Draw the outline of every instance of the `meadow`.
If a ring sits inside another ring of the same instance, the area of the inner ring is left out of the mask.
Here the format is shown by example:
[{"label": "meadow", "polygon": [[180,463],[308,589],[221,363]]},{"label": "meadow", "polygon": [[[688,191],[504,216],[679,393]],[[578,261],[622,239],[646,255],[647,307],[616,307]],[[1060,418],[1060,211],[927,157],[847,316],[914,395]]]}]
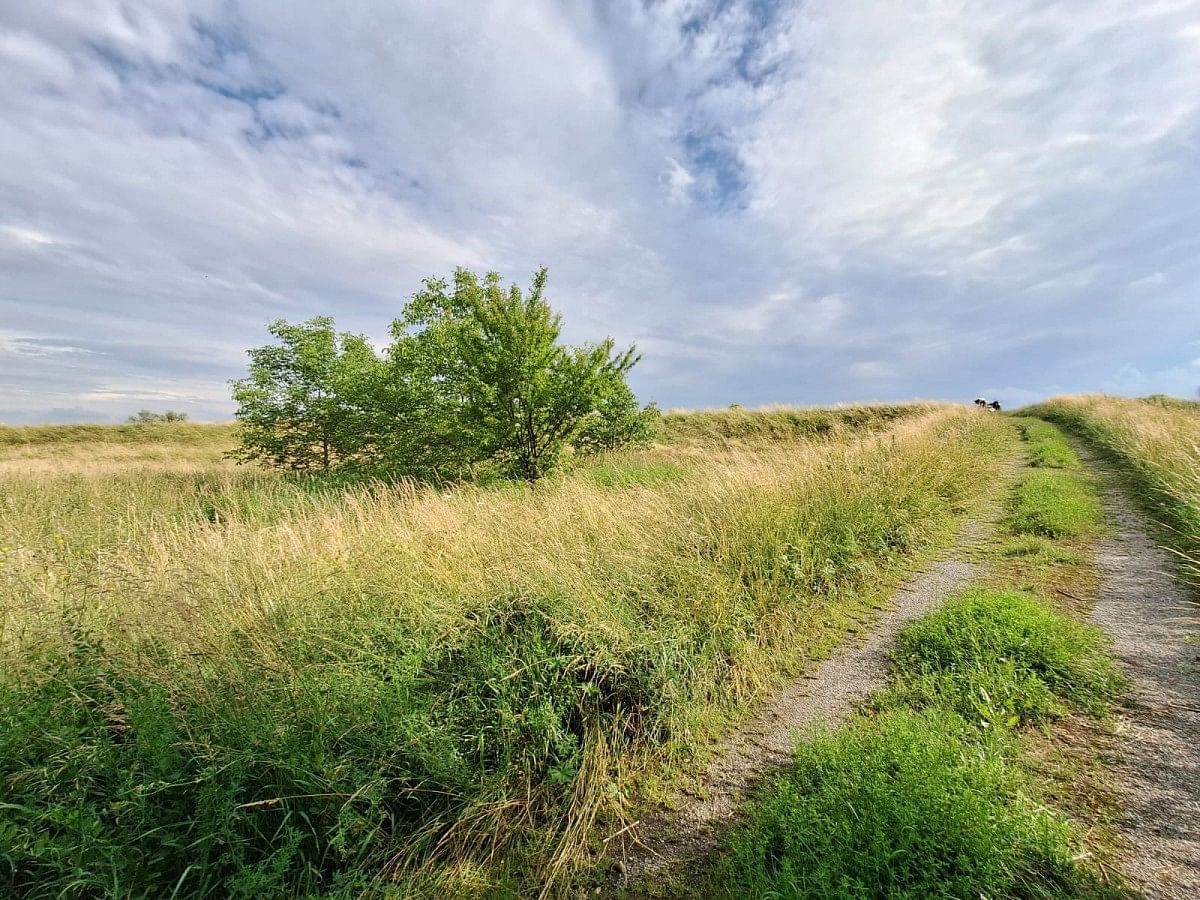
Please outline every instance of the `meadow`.
[{"label": "meadow", "polygon": [[668,413],[655,446],[576,460],[535,486],[509,483],[431,487],[415,483],[287,477],[236,465],[222,456],[235,439],[231,426],[181,425],[0,429],[0,821],[0,891],[20,896],[205,896],[522,895],[568,883],[626,826],[635,803],[765,695],[864,626],[891,586],[948,539],[971,506],[990,491],[1017,437],[1007,419],[957,407],[921,406]]},{"label": "meadow", "polygon": [[1185,559],[1184,569],[1192,581],[1200,586],[1200,402],[1157,396],[1138,400],[1102,395],[1060,396],[1027,411],[1058,424],[1086,439],[1116,462],[1160,528],[1163,541]]}]

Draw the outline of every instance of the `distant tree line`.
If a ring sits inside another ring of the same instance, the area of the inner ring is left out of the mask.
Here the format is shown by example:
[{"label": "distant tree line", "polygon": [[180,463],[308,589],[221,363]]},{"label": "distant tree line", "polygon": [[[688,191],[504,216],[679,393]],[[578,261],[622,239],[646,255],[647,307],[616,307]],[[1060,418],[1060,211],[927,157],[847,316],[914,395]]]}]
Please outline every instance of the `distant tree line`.
[{"label": "distant tree line", "polygon": [[572,346],[561,343],[562,320],[543,296],[548,272],[541,268],[527,294],[515,285],[505,288],[495,272],[482,277],[460,268],[451,283],[428,278],[391,325],[392,344],[378,354],[363,335],[336,332],[332,318],[316,317],[298,325],[276,320],[269,329],[276,342],[250,351],[249,376],[232,383],[242,441],[234,456],[297,472],[361,472],[398,474],[422,478],[459,478],[483,470],[533,482],[554,468],[568,448],[589,454],[650,440],[658,421],[657,407],[640,407],[625,378],[639,358],[634,346],[618,352],[611,337],[597,344]]},{"label": "distant tree line", "polygon": [[189,419],[186,413],[169,410],[162,413],[154,412],[143,408],[135,414],[128,417],[127,423],[131,424],[148,425],[179,423],[185,422]]}]

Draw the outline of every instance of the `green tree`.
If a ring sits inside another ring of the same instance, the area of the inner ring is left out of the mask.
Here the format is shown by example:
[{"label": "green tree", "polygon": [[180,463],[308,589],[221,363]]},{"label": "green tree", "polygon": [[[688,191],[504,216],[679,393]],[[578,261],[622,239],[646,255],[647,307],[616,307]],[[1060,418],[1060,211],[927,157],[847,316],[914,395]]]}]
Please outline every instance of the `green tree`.
[{"label": "green tree", "polygon": [[496,462],[504,473],[533,482],[548,472],[604,398],[618,391],[638,357],[633,347],[617,353],[611,338],[594,345],[570,346],[560,343],[562,321],[543,296],[548,272],[544,267],[535,274],[531,290],[525,295],[516,284],[505,290],[496,272],[481,278],[462,268],[455,273],[452,290],[444,280],[430,279],[406,306],[403,317],[393,324],[392,359],[408,367],[407,376],[425,382],[438,410],[435,427],[443,449],[442,464],[462,466],[487,461]]},{"label": "green tree", "polygon": [[584,453],[594,453],[616,449],[625,446],[649,443],[657,433],[662,413],[654,403],[640,407],[634,394],[625,380],[613,381],[598,401],[593,411],[586,416],[572,442],[577,450]]},{"label": "green tree", "polygon": [[233,455],[244,460],[259,460],[274,466],[297,471],[323,471],[369,465],[377,456],[381,436],[376,402],[377,386],[382,373],[382,363],[363,335],[338,334],[330,317],[317,317],[297,325],[279,319],[268,327],[278,342],[250,350],[250,367],[248,377],[232,382],[233,398],[240,404],[236,416],[241,425],[241,446]]}]

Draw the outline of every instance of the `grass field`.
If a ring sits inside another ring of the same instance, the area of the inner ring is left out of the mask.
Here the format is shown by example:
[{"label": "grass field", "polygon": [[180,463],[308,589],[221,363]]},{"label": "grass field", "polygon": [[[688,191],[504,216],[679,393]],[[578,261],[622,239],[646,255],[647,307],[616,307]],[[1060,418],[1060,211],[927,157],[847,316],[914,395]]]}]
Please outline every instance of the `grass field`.
[{"label": "grass field", "polygon": [[1060,424],[1083,437],[1115,459],[1133,483],[1139,495],[1163,529],[1163,540],[1187,559],[1186,569],[1194,583],[1200,586],[1200,403],[1163,397],[1131,399],[1099,395],[1059,397],[1026,411]]},{"label": "grass field", "polygon": [[0,430],[0,765],[0,891],[22,896],[357,896],[388,893],[527,894],[534,885],[563,884],[624,820],[644,776],[679,765],[760,696],[844,639],[915,560],[945,542],[963,510],[986,492],[1015,438],[1007,419],[956,408],[927,406],[667,414],[660,445],[579,462],[545,484],[425,489],[414,485],[293,479],[234,466],[221,456],[235,437],[228,425]]}]

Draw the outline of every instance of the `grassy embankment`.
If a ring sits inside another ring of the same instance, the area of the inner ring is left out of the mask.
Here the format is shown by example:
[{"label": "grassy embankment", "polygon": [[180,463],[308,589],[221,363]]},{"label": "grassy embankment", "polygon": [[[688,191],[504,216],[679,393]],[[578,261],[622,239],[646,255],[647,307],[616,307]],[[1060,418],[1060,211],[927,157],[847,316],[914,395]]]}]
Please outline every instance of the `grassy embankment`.
[{"label": "grassy embankment", "polygon": [[1161,397],[1134,400],[1101,395],[1059,397],[1029,409],[1029,413],[1055,422],[1088,440],[1117,462],[1135,490],[1136,494],[1162,528],[1163,542],[1185,558],[1185,574],[1200,588],[1200,403]]},{"label": "grassy embankment", "polygon": [[1056,428],[1035,420],[1021,422],[1032,464],[1017,485],[1003,529],[988,553],[994,574],[902,631],[894,652],[891,682],[847,727],[801,741],[793,767],[749,806],[745,820],[731,835],[710,887],[713,895],[747,897],[1027,897],[1120,896],[1102,865],[1105,848],[1092,827],[1104,815],[1103,802],[1083,795],[1092,780],[1054,757],[1055,733],[1070,733],[1069,717],[1104,717],[1124,684],[1107,653],[1107,640],[1057,601],[1064,584],[1088,584],[1087,539],[1102,526],[1094,485]]},{"label": "grassy embankment", "polygon": [[[164,430],[152,429],[152,449],[118,472],[121,442],[99,463],[94,441],[52,442],[58,469],[9,436],[11,467],[0,471],[0,893],[19,897],[360,895],[384,890],[491,894],[560,879],[589,854],[602,829],[619,830],[636,775],[684,755],[756,698],[843,639],[911,560],[946,540],[958,514],[980,494],[1010,443],[1008,425],[970,410],[922,409],[886,426],[891,411],[827,430],[823,439],[779,441],[747,413],[725,434],[604,458],[541,485],[432,490],[376,483],[338,489],[233,467],[220,460],[216,438],[196,439],[209,458],[176,462]],[[174,426],[179,435],[208,434],[201,426]],[[668,435],[692,424],[669,416]]]}]

